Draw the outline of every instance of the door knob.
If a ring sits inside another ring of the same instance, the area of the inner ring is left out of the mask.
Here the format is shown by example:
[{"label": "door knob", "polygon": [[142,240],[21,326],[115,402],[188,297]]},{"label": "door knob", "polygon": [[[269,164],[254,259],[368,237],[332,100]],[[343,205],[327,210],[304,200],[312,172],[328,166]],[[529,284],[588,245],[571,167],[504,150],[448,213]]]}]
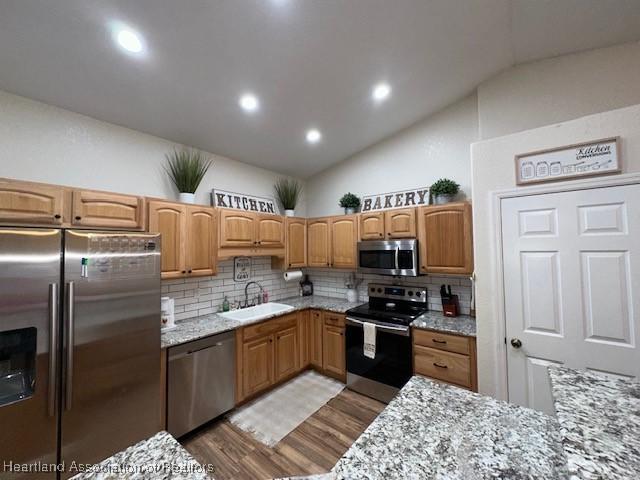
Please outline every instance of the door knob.
[{"label": "door knob", "polygon": [[519,349],[522,345],[522,343],[520,339],[516,338],[512,338],[510,342],[513,348]]}]

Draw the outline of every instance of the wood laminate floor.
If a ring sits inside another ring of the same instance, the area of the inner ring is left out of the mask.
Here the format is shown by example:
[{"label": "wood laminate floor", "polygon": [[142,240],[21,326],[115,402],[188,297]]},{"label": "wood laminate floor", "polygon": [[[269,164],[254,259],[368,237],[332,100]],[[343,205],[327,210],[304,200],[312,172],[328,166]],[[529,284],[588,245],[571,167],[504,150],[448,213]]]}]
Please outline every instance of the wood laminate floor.
[{"label": "wood laminate floor", "polygon": [[233,479],[266,479],[328,472],[365,429],[387,405],[349,390],[344,390],[315,413],[272,448],[268,447],[254,439],[251,435],[239,429],[224,419],[206,425],[190,435],[181,439],[182,445],[202,464],[212,464],[215,468],[213,475],[216,480]]}]

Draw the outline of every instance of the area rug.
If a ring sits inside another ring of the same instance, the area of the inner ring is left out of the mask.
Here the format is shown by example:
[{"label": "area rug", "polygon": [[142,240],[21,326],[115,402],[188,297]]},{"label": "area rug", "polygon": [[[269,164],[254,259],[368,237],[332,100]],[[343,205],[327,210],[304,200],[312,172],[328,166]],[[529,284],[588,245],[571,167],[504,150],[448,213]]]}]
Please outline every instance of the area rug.
[{"label": "area rug", "polygon": [[344,384],[312,371],[308,371],[259,398],[236,410],[227,417],[230,422],[244,431],[251,433],[255,438],[269,447],[273,447],[283,438],[344,389]]}]

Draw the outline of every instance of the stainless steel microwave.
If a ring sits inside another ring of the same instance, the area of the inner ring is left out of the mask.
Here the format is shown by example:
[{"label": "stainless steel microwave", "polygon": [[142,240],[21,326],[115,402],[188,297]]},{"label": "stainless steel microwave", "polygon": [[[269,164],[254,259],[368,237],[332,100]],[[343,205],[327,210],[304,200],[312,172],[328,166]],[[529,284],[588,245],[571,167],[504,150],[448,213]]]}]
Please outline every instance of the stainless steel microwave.
[{"label": "stainless steel microwave", "polygon": [[371,273],[383,275],[404,276],[418,276],[419,271],[418,256],[418,241],[414,239],[405,239],[403,240],[364,241],[358,242],[358,271],[364,273]]}]

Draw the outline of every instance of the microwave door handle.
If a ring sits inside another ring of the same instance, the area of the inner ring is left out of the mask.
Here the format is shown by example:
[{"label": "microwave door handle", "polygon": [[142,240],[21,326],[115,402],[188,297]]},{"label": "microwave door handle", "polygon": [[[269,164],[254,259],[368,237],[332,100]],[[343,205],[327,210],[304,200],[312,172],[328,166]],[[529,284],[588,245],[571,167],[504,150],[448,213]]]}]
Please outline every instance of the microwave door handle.
[{"label": "microwave door handle", "polygon": [[400,249],[398,246],[395,251],[395,269],[398,270],[399,270],[399,253]]}]

